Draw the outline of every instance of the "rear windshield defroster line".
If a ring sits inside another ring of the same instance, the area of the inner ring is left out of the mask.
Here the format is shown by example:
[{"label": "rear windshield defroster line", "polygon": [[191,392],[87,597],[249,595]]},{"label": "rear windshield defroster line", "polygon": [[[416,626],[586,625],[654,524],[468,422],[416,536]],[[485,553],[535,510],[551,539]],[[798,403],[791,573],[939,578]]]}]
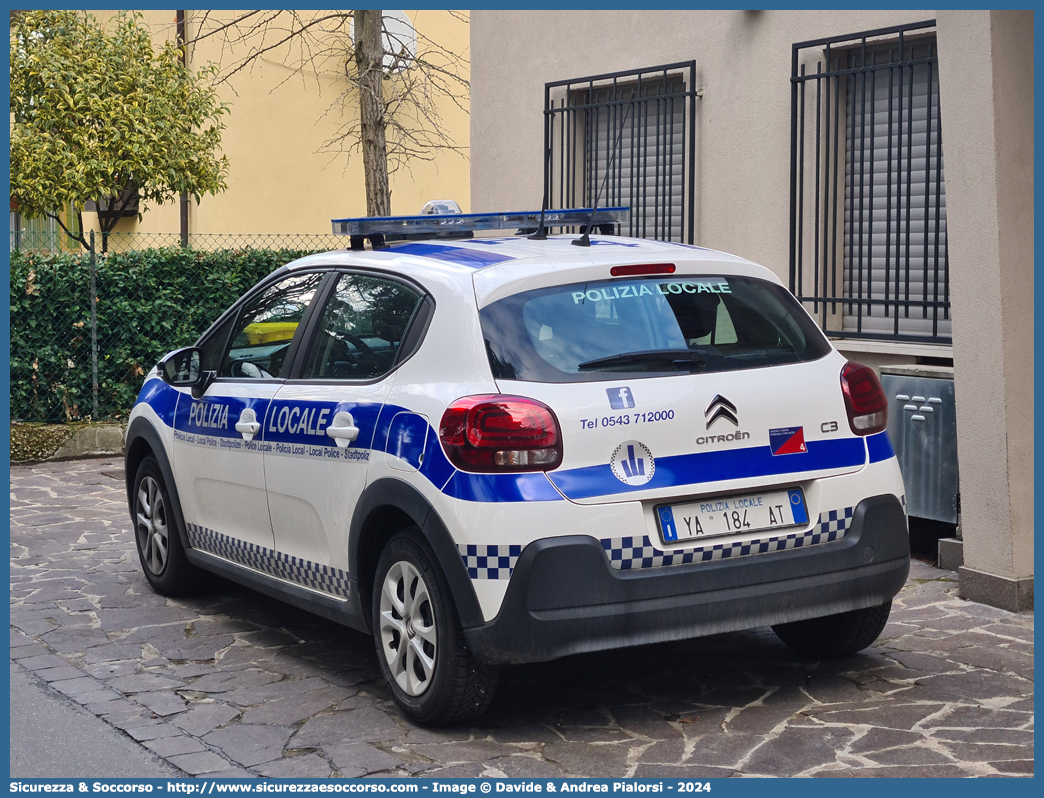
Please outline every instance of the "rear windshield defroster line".
[{"label": "rear windshield defroster line", "polygon": [[791,294],[779,285],[757,278],[729,276],[671,277],[656,276],[570,284],[532,290],[506,297],[480,310],[480,318],[494,378],[541,382],[571,382],[612,380],[623,371],[636,377],[719,372],[817,360],[830,352],[829,342]]}]

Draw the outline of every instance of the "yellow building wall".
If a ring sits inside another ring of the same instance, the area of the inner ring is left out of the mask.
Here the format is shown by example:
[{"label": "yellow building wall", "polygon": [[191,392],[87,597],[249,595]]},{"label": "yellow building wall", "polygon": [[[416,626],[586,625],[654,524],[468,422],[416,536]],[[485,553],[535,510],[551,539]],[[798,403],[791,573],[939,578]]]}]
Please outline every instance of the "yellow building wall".
[{"label": "yellow building wall", "polygon": [[[357,95],[350,95],[347,105],[327,114],[330,104],[348,88],[344,74],[306,72],[299,76],[283,63],[288,51],[276,50],[217,89],[222,100],[231,105],[222,139],[222,150],[229,160],[228,190],[215,196],[205,195],[198,205],[190,199],[189,230],[191,234],[330,234],[332,219],[367,215],[361,152],[353,152],[351,157],[318,153],[349,116],[358,117]],[[438,104],[444,129],[464,153],[438,152],[431,161],[414,160],[410,168],[394,172],[390,178],[392,214],[413,215],[430,199],[454,199],[466,213],[470,210],[469,125],[467,88],[460,109],[447,98]],[[419,35],[465,58],[460,75],[468,80],[469,27],[467,11],[455,15],[439,10],[405,11]],[[148,209],[140,223],[136,218],[121,219],[117,232],[178,234],[181,226],[178,200]],[[189,48],[188,64],[194,72],[210,61],[232,63],[237,53],[222,53],[221,37],[213,36]],[[176,38],[176,11],[152,10],[141,12],[156,41]],[[210,20],[235,17],[239,11],[185,11],[191,39],[198,31],[201,14],[210,13]],[[99,230],[95,214],[84,213],[84,228]],[[110,18],[114,12],[91,11],[99,20]]]}]

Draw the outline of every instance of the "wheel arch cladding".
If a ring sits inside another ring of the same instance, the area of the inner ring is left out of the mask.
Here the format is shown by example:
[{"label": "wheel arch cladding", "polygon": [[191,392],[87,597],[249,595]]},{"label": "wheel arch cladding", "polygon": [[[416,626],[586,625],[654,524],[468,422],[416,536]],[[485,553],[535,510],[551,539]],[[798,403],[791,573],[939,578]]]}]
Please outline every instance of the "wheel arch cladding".
[{"label": "wheel arch cladding", "polygon": [[357,503],[350,526],[348,546],[351,580],[356,583],[362,612],[369,618],[368,608],[372,600],[373,582],[380,553],[394,533],[408,526],[417,526],[431,547],[445,576],[463,628],[479,626],[485,622],[475,592],[451,534],[442,520],[423,496],[406,482],[392,478],[382,478],[367,486]]},{"label": "wheel arch cladding", "polygon": [[137,523],[134,517],[134,481],[141,462],[150,455],[155,459],[162,475],[175,518],[178,534],[184,549],[191,548],[187,537],[186,526],[180,503],[180,499],[172,470],[160,437],[153,426],[144,418],[139,417],[132,422],[127,432],[125,451],[125,474],[129,513],[131,517],[132,526]]}]

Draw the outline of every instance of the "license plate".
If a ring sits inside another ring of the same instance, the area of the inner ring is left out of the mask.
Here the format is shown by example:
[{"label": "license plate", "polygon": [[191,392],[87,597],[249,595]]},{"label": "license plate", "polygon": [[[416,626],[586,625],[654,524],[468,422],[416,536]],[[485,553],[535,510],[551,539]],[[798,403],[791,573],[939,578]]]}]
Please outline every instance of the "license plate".
[{"label": "license plate", "polygon": [[808,520],[803,494],[799,488],[731,497],[719,497],[680,504],[659,506],[657,512],[662,539],[667,544],[726,535],[749,533],[807,524]]}]

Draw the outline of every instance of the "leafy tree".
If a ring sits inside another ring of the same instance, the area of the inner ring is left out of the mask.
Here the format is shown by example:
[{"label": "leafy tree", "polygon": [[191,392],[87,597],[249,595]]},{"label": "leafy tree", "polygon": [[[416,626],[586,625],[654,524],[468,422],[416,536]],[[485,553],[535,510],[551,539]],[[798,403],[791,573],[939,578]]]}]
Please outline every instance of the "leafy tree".
[{"label": "leafy tree", "polygon": [[[449,104],[466,111],[469,91],[467,58],[415,30],[416,41],[409,40],[378,10],[337,11],[253,10],[224,15],[214,11],[196,12],[196,33],[188,38],[189,46],[212,37],[221,43],[226,60],[216,80],[231,84],[238,74],[264,59],[280,59],[290,71],[289,78],[335,73],[345,76],[345,89],[332,100],[325,114],[340,114],[343,121],[319,151],[349,158],[357,152],[362,155],[368,216],[390,216],[389,175],[415,161],[432,161],[439,152],[465,153],[446,131],[439,109]],[[449,14],[462,23],[466,17],[449,10]]]},{"label": "leafy tree", "polygon": [[111,22],[111,32],[84,11],[48,10],[23,12],[11,18],[10,108],[14,118],[11,133],[11,195],[21,214],[31,218],[42,216],[54,218],[66,233],[86,247],[84,233],[69,231],[59,214],[71,204],[83,231],[82,212],[86,201],[97,201],[103,241],[137,196],[140,216],[149,202],[161,204],[186,192],[198,201],[204,193],[216,194],[225,189],[229,162],[218,152],[227,108],[207,82],[217,67],[209,66],[194,75],[183,66],[180,47],[168,41],[156,52],[147,29],[139,24],[140,15],[121,12]]}]

